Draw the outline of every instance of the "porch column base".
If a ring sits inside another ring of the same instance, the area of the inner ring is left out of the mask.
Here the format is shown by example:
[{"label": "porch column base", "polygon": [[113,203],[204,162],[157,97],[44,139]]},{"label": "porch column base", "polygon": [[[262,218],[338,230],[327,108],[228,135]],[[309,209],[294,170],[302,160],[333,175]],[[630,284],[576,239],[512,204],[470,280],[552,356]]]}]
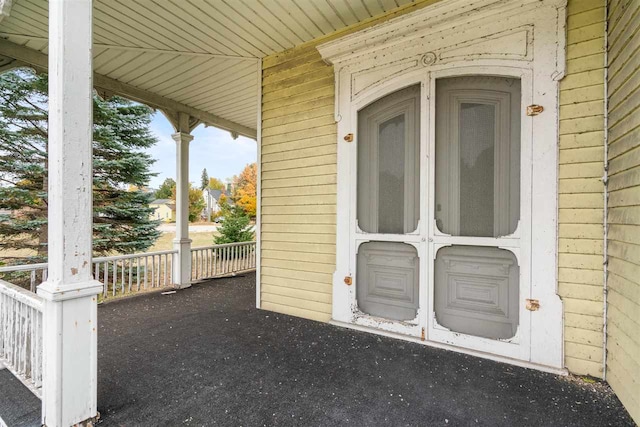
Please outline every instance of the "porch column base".
[{"label": "porch column base", "polygon": [[57,282],[44,282],[38,287],[37,294],[43,298],[43,377],[42,416],[43,424],[47,426],[84,425],[91,425],[98,415],[96,404],[97,400],[97,295],[103,291],[103,284],[95,280],[64,285]]},{"label": "porch column base", "polygon": [[191,286],[191,247],[192,239],[173,239],[173,248],[179,252],[173,256],[173,286],[177,289],[184,289]]}]

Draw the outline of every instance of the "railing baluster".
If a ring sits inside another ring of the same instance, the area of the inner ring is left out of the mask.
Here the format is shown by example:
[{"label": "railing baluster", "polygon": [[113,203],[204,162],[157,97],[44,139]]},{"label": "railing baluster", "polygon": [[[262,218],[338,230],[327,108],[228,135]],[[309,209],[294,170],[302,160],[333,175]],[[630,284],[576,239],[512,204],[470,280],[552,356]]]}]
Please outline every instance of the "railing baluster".
[{"label": "railing baluster", "polygon": [[164,287],[168,286],[168,255],[164,255]]},{"label": "railing baluster", "polygon": [[150,288],[153,288],[154,286],[155,272],[155,256],[152,255],[151,258],[151,271],[150,284]]},{"label": "railing baluster", "polygon": [[121,262],[121,292],[123,296],[125,293],[125,285],[126,281],[125,276],[125,261],[127,260],[122,259]]},{"label": "railing baluster", "polygon": [[108,293],[109,278],[108,271],[108,262],[105,262],[104,265],[104,286],[103,297],[106,298]]},{"label": "railing baluster", "polygon": [[210,251],[209,249],[205,249],[205,257],[206,261],[205,274],[206,277],[210,277],[210,273],[209,269],[210,263]]},{"label": "railing baluster", "polygon": [[112,264],[113,264],[112,277],[113,277],[112,282],[112,296],[115,296],[117,291],[117,278],[118,274],[117,267],[117,260],[114,260]]},{"label": "railing baluster", "polygon": [[32,270],[30,276],[30,288],[31,292],[36,292],[36,270]]},{"label": "railing baluster", "polygon": [[213,249],[213,272],[212,276],[215,277],[217,276],[218,267],[219,259],[219,252],[217,247]]},{"label": "railing baluster", "polygon": [[195,260],[195,278],[196,280],[199,279],[199,273],[198,266],[199,268],[198,260],[199,256],[198,258],[199,251],[197,250],[196,250],[193,257]]},{"label": "railing baluster", "polygon": [[145,256],[145,260],[144,265],[145,265],[144,272],[144,285],[143,285],[145,290],[147,289],[148,273],[148,256]]},{"label": "railing baluster", "polygon": [[132,290],[133,269],[132,266],[132,261],[131,259],[127,260],[127,261],[129,273],[129,277],[128,290],[130,294]]}]

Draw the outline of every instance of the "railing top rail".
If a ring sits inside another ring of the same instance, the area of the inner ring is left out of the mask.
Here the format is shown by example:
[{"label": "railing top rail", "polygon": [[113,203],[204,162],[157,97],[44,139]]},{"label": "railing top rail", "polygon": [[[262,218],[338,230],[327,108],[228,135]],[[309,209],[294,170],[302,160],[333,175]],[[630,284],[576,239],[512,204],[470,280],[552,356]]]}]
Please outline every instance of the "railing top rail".
[{"label": "railing top rail", "polygon": [[6,281],[0,280],[0,294],[3,294],[26,305],[41,311],[43,310],[43,305],[42,298],[36,294],[20,287],[12,284]]},{"label": "railing top rail", "polygon": [[[100,263],[105,262],[139,258],[152,256],[169,255],[178,253],[178,250],[170,250],[158,251],[121,255],[117,255],[102,257],[96,257],[91,261],[94,263]],[[37,264],[13,265],[0,267],[0,273],[33,271],[35,270],[48,269],[48,263],[35,263]],[[256,241],[248,241],[244,242],[239,242],[191,248],[192,251],[229,247],[243,246],[248,245],[255,245]]]},{"label": "railing top rail", "polygon": [[30,264],[16,265],[0,267],[0,273],[10,272],[29,271],[42,269],[46,269],[48,267],[48,263],[38,263],[36,264]]},{"label": "railing top rail", "polygon": [[[93,263],[97,263],[120,260],[127,259],[132,259],[150,256],[166,255],[175,254],[179,251],[176,250],[167,250],[161,251],[140,253],[102,257],[94,257],[92,260]],[[38,263],[36,264],[15,265],[0,267],[0,273],[14,272],[31,271],[49,268],[47,263]]]},{"label": "railing top rail", "polygon": [[195,247],[191,249],[192,251],[196,250],[211,249],[225,247],[232,247],[237,246],[252,245],[256,243],[256,241],[247,241],[243,242],[238,242],[223,244],[210,245],[210,246]]},{"label": "railing top rail", "polygon": [[103,257],[97,257],[93,258],[92,262],[95,263],[111,261],[127,259],[132,259],[146,257],[151,256],[166,255],[175,254],[179,252],[176,250],[163,250],[165,251],[160,251],[139,253],[122,255],[118,255]]}]

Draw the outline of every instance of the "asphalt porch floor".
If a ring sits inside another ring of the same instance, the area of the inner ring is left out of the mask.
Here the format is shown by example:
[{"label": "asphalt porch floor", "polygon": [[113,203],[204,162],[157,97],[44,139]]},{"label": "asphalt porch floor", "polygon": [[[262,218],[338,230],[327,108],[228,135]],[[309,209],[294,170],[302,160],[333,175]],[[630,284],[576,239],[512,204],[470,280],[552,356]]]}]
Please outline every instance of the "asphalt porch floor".
[{"label": "asphalt porch floor", "polygon": [[255,274],[214,280],[170,295],[155,293],[104,303],[99,308],[98,408],[101,414],[99,426],[471,426],[633,426],[632,422],[618,400],[606,385],[553,375],[385,337],[255,309]]},{"label": "asphalt porch floor", "polygon": [[105,304],[99,308],[99,380],[98,399],[103,425],[112,425],[329,426],[347,425],[364,426],[488,425],[577,426],[633,425],[615,396],[602,384],[591,385],[566,378],[343,328],[255,309],[255,274],[216,280],[169,295],[154,294]]}]

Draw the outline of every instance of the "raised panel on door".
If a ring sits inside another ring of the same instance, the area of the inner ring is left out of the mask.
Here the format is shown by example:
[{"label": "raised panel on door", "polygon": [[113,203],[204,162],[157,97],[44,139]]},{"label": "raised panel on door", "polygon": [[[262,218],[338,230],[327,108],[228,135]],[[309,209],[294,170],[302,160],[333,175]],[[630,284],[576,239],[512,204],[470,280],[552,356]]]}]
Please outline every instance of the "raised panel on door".
[{"label": "raised panel on door", "polygon": [[519,293],[519,268],[514,255],[510,251],[488,247],[454,245],[450,247],[441,248],[437,253],[434,272],[435,276],[435,305],[436,319],[439,324],[455,332],[495,339],[509,339],[515,335],[518,327],[519,313],[518,299]]},{"label": "raised panel on door", "polygon": [[419,288],[419,260],[416,249],[409,244],[390,242],[370,242],[360,245],[357,258],[357,299],[360,309],[367,314],[388,319],[401,321],[413,319],[417,316]]}]

